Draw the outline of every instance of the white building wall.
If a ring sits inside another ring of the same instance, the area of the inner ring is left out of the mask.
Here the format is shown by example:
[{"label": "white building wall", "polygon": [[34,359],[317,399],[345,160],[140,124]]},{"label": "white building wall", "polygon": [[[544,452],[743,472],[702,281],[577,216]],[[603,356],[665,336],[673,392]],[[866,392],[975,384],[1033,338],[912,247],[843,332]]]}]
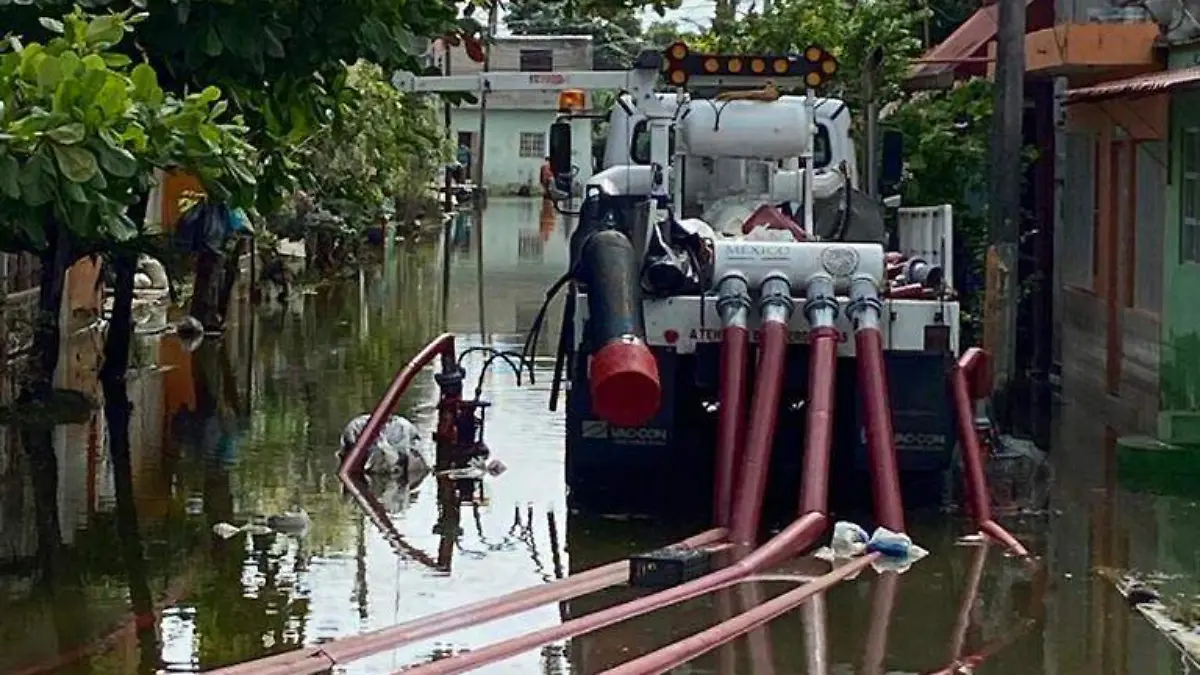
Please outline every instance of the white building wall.
[{"label": "white building wall", "polygon": [[[558,115],[554,110],[532,110],[488,109],[483,183],[493,195],[515,195],[523,186],[533,195],[540,194],[539,176],[541,167],[548,152],[548,136],[550,127]],[[576,120],[571,123],[573,127],[572,155],[579,170],[576,181],[580,185],[592,176],[591,144],[592,120]],[[457,143],[460,132],[472,133],[472,162],[477,161],[480,117],[478,109],[455,109],[452,114],[453,137]],[[529,156],[521,156],[521,134],[541,134],[540,152]]]}]

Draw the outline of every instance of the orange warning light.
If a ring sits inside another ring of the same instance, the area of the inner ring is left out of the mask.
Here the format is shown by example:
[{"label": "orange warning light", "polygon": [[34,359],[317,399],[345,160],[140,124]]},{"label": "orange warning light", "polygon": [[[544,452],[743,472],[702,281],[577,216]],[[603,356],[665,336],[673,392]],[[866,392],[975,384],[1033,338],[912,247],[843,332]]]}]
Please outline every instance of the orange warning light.
[{"label": "orange warning light", "polygon": [[765,62],[761,59],[756,58],[752,60],[751,65],[751,70],[755,73],[760,73],[764,72],[765,68]]},{"label": "orange warning light", "polygon": [[821,78],[819,74],[815,72],[809,72],[805,77],[806,84],[810,87],[815,87],[821,84]]},{"label": "orange warning light", "polygon": [[684,59],[688,55],[689,50],[686,44],[682,42],[676,42],[668,50],[669,57],[673,60],[679,61]]},{"label": "orange warning light", "polygon": [[583,111],[586,107],[586,96],[584,91],[579,89],[570,89],[560,92],[558,99],[558,108],[560,112],[578,112]]},{"label": "orange warning light", "polygon": [[776,74],[783,74],[787,72],[789,65],[786,59],[777,59],[773,61],[773,69]]},{"label": "orange warning light", "polygon": [[815,46],[809,46],[805,52],[805,57],[809,62],[814,63],[819,62],[823,54],[821,49]]},{"label": "orange warning light", "polygon": [[822,71],[828,75],[831,75],[835,73],[837,69],[837,63],[833,59],[829,59],[821,62],[821,67]]},{"label": "orange warning light", "polygon": [[741,59],[735,57],[730,59],[727,65],[728,71],[731,73],[740,73],[742,69],[743,64]]},{"label": "orange warning light", "polygon": [[669,80],[676,85],[683,85],[687,80],[687,74],[681,70],[672,70],[669,75]]},{"label": "orange warning light", "polygon": [[704,61],[704,70],[709,73],[716,73],[719,68],[719,62],[714,58],[709,58]]}]

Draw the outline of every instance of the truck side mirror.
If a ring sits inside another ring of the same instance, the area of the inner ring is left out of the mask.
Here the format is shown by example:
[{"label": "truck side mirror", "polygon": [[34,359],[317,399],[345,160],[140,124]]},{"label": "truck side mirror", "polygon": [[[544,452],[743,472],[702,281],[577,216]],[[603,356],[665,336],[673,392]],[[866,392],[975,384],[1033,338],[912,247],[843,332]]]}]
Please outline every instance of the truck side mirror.
[{"label": "truck side mirror", "polygon": [[895,130],[890,130],[883,133],[882,142],[879,194],[887,194],[894,191],[898,186],[901,180],[903,168],[903,134]]},{"label": "truck side mirror", "polygon": [[561,183],[564,179],[569,181],[572,174],[572,128],[569,121],[560,120],[553,123],[550,128],[549,139],[549,153],[551,170],[554,174],[557,184]]}]

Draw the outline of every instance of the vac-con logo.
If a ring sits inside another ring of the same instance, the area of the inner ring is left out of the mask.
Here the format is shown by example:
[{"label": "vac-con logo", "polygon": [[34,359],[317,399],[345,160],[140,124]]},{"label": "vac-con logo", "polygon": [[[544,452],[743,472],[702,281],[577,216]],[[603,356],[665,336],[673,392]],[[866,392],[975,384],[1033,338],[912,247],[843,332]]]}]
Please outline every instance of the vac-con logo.
[{"label": "vac-con logo", "polygon": [[633,445],[665,445],[669,442],[667,429],[651,427],[614,427],[602,420],[584,420],[582,424],[581,435],[583,439],[596,440],[611,440],[614,444]]},{"label": "vac-con logo", "polygon": [[[947,443],[946,434],[910,432],[896,432],[893,437],[897,449],[924,451],[930,451],[943,450]],[[865,446],[867,442],[866,428],[860,428],[860,441]]]}]

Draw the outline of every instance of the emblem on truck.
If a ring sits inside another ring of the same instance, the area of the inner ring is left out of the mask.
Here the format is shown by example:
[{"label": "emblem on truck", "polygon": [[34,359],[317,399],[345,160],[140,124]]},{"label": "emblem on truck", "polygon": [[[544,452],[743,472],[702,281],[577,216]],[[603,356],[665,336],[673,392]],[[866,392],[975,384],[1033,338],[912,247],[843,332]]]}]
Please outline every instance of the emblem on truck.
[{"label": "emblem on truck", "polygon": [[860,261],[858,252],[851,247],[830,247],[821,252],[820,258],[823,268],[831,275],[835,277],[845,277],[851,275],[857,268]]}]

